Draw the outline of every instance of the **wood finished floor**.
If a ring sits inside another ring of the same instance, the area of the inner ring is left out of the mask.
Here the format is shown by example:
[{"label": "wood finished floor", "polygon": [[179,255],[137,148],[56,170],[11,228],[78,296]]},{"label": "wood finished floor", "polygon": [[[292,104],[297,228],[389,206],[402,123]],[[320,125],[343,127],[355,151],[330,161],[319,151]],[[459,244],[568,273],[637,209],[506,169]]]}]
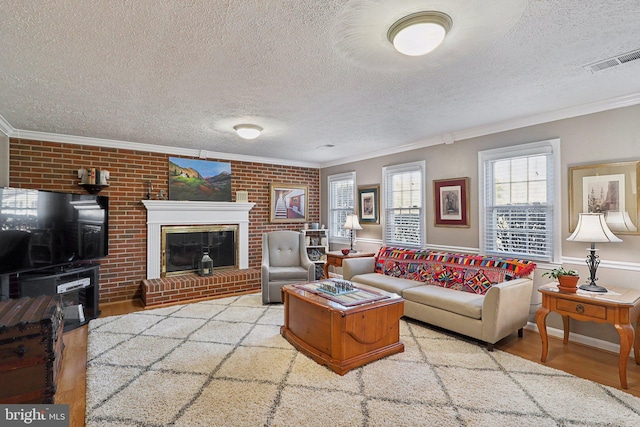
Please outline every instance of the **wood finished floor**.
[{"label": "wood finished floor", "polygon": [[[57,404],[70,404],[70,427],[85,427],[85,406],[87,339],[87,325],[65,333],[63,337],[65,347],[55,400]],[[617,354],[573,343],[563,345],[562,340],[549,337],[549,354],[545,365],[606,385],[620,389]],[[526,331],[523,338],[518,338],[515,333],[496,344],[496,348],[540,364],[541,344],[539,333]],[[124,314],[145,309],[139,300],[120,303],[103,305],[101,317]],[[630,359],[627,370],[627,377],[629,388],[625,391],[640,398],[640,367]]]}]

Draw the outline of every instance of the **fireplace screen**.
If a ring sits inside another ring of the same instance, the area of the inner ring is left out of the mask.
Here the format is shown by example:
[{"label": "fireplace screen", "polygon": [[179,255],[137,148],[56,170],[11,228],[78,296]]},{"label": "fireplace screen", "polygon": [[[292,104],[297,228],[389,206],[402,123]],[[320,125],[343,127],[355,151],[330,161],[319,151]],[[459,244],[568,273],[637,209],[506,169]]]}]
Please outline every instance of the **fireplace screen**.
[{"label": "fireplace screen", "polygon": [[209,226],[162,226],[162,249],[161,253],[162,261],[162,277],[193,273],[197,271],[199,261],[205,252],[208,252],[214,263],[214,269],[229,268],[237,268],[238,250],[237,241],[238,225],[213,225]]}]

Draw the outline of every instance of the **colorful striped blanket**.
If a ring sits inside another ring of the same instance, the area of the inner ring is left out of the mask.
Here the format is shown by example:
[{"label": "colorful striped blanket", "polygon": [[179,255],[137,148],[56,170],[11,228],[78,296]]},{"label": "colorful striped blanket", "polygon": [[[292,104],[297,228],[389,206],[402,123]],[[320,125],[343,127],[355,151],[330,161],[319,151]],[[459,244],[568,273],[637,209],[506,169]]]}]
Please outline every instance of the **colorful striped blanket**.
[{"label": "colorful striped blanket", "polygon": [[537,264],[527,260],[511,259],[467,254],[408,249],[393,247],[382,247],[376,256],[375,263],[375,272],[391,276],[419,281],[438,286],[484,295],[492,285],[517,278],[529,276],[534,270]]}]

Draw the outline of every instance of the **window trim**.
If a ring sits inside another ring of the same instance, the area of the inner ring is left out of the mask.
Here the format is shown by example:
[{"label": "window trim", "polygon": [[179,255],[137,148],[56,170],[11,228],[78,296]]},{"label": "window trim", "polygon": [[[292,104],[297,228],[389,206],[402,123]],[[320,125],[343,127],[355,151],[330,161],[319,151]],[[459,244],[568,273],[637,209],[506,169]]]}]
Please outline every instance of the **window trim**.
[{"label": "window trim", "polygon": [[487,250],[485,243],[486,227],[486,185],[485,178],[486,174],[485,167],[489,161],[539,154],[551,153],[553,166],[553,196],[554,216],[552,226],[552,232],[553,240],[552,245],[553,251],[551,263],[560,263],[561,258],[562,238],[562,229],[561,224],[562,212],[560,139],[557,138],[541,141],[494,149],[479,151],[478,156],[479,222],[479,246],[481,254],[486,254]]},{"label": "window trim", "polygon": [[397,244],[387,242],[387,219],[386,215],[387,211],[387,183],[389,175],[404,172],[419,171],[421,175],[421,181],[422,191],[420,192],[421,198],[421,210],[419,223],[420,227],[419,237],[420,243],[415,245],[407,244],[403,244],[403,247],[420,249],[426,246],[426,199],[426,160],[418,161],[382,167],[381,197],[382,207],[380,215],[382,230],[382,237],[383,245],[387,246]]},{"label": "window trim", "polygon": [[331,223],[332,219],[331,213],[333,204],[331,188],[331,183],[334,181],[339,181],[351,179],[353,183],[353,200],[354,204],[353,209],[353,213],[355,213],[356,205],[356,174],[356,171],[347,172],[330,175],[327,176],[327,195],[328,199],[327,208],[327,216],[328,238],[331,243],[337,243],[341,244],[350,242],[348,237],[335,236],[331,235],[332,225]]}]

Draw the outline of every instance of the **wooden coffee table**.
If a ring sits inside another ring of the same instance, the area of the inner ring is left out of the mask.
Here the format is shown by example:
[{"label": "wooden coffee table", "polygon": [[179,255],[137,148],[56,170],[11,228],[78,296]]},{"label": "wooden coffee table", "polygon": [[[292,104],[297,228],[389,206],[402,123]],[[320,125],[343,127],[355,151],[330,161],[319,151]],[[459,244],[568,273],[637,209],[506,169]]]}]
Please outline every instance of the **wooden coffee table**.
[{"label": "wooden coffee table", "polygon": [[281,333],[294,347],[320,364],[325,365],[340,375],[344,375],[350,370],[384,357],[404,351],[404,344],[399,341],[399,321],[403,313],[404,300],[400,296],[358,284],[361,294],[377,295],[379,299],[347,306],[323,296],[321,292],[314,292],[303,286],[310,284],[285,285],[282,289],[285,312],[284,324],[281,328]]}]

